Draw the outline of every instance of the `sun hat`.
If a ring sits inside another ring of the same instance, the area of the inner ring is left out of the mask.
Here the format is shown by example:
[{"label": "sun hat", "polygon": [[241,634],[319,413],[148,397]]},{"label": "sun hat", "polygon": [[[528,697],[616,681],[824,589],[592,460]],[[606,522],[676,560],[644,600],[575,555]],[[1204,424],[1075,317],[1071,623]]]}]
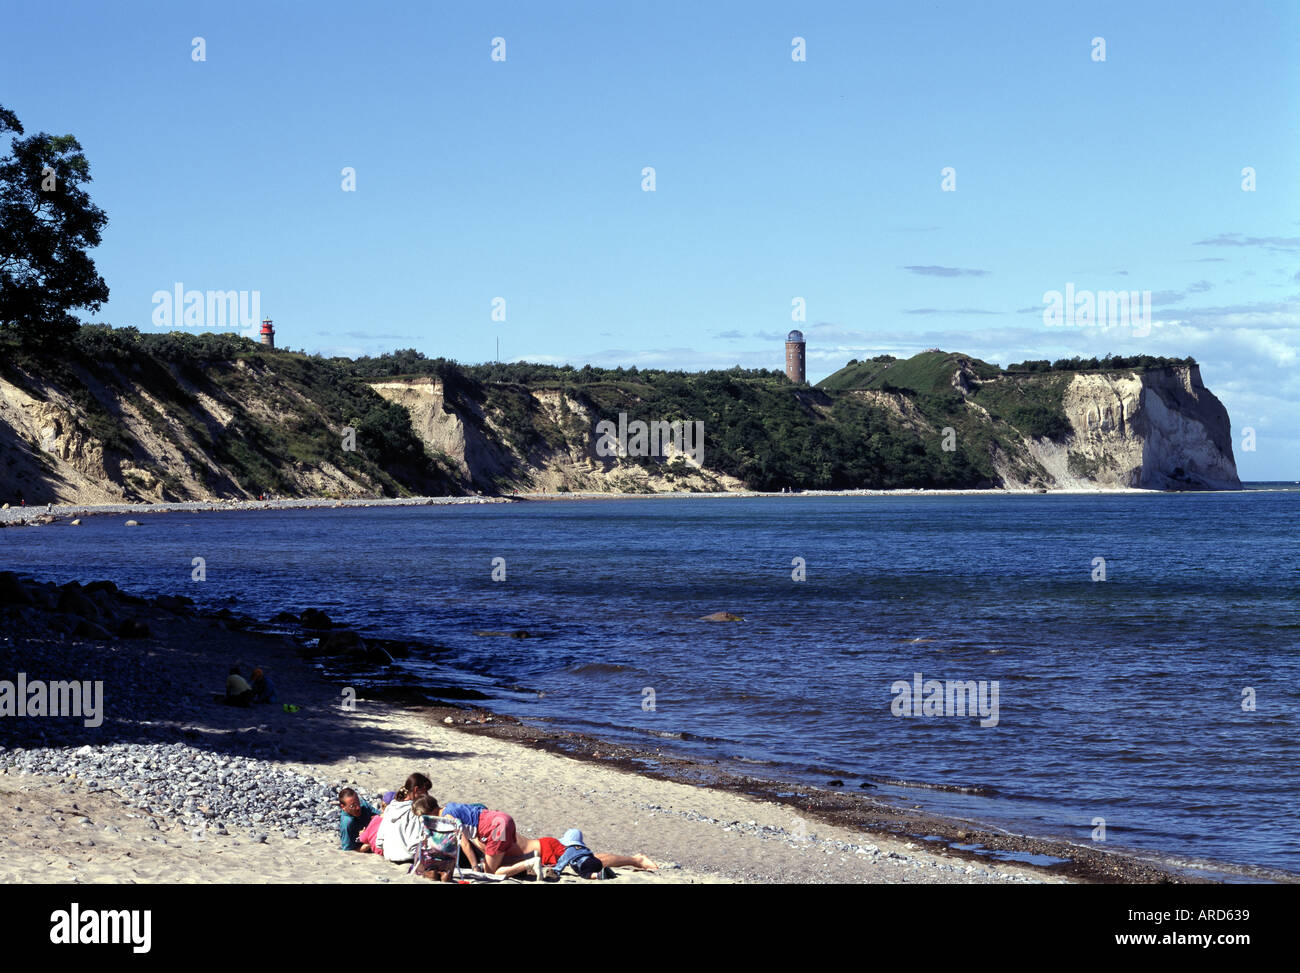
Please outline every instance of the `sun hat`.
[{"label": "sun hat", "polygon": [[579,829],[573,828],[566,831],[562,837],[560,843],[566,847],[579,846],[587,847],[582,833]]}]

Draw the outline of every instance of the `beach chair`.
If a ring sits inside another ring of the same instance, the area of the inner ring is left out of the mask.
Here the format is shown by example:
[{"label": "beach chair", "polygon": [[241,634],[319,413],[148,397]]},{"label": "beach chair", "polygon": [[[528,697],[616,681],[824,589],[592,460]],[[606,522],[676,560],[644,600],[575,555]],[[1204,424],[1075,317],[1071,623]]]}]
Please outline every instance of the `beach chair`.
[{"label": "beach chair", "polygon": [[410,870],[412,874],[423,875],[435,872],[447,873],[457,880],[462,876],[459,864],[460,845],[464,827],[459,820],[449,816],[438,817],[430,815],[423,815],[424,834],[415,852]]}]

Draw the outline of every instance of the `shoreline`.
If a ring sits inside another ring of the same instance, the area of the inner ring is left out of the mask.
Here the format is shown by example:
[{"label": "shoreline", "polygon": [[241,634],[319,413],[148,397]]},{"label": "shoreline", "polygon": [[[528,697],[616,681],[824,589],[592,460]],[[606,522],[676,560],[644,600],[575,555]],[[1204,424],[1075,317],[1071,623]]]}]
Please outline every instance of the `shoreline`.
[{"label": "shoreline", "polygon": [[756,491],[619,493],[589,491],[482,494],[458,496],[379,498],[335,498],[317,497],[265,500],[142,501],[107,504],[53,504],[48,506],[16,507],[11,505],[0,510],[0,526],[31,526],[94,516],[128,516],[182,512],[202,512],[397,507],[470,505],[545,501],[658,499],[665,500],[710,499],[884,497],[1024,496],[1045,495],[1079,496],[1160,495],[1177,492],[1216,493],[1261,492],[1245,490],[1196,491],[1165,491],[1140,488],[1100,488],[1044,490],[991,488],[983,489],[943,489],[905,488],[886,490],[804,490],[788,493]]},{"label": "shoreline", "polygon": [[999,488],[945,489],[913,488],[832,490],[801,490],[787,493],[749,490],[705,492],[673,491],[646,493],[624,493],[589,491],[543,492],[512,492],[495,495],[477,494],[458,496],[416,496],[392,498],[348,498],[312,497],[262,500],[143,501],[106,504],[52,504],[48,510],[41,506],[0,508],[0,526],[31,526],[93,516],[159,514],[178,512],[204,512],[434,506],[446,506],[524,502],[593,500],[647,500],[798,498],[1013,496],[1155,496],[1183,494],[1224,494],[1270,492],[1298,492],[1286,489],[1248,489],[1244,486],[1238,489],[1177,491],[1127,487],[1109,487],[1050,489],[1017,489]]},{"label": "shoreline", "polygon": [[459,505],[511,502],[506,498],[477,495],[450,497],[353,498],[303,498],[264,500],[223,500],[121,503],[113,504],[64,504],[28,507],[8,507],[0,510],[0,527],[34,525],[94,516],[160,514],[179,512],[218,512],[227,511],[319,509]]},{"label": "shoreline", "polygon": [[[556,833],[577,823],[601,849],[643,853],[682,867],[636,876],[645,881],[1059,882],[1202,883],[1220,880],[1295,882],[1299,877],[1271,870],[1197,860],[1172,864],[1170,856],[1124,848],[1097,849],[1061,840],[1013,834],[996,826],[909,809],[863,795],[751,776],[654,749],[625,747],[572,731],[554,730],[449,699],[433,701],[394,687],[355,690],[360,719],[338,718],[338,693],[347,680],[327,677],[311,659],[314,633],[305,629],[290,637],[257,630],[262,624],[229,611],[200,612],[167,597],[125,603],[150,629],[150,637],[132,641],[141,660],[175,692],[137,706],[140,689],[124,686],[117,691],[133,699],[129,712],[102,739],[198,744],[238,761],[238,754],[266,760],[316,779],[353,782],[372,794],[392,788],[411,770],[422,768],[451,799],[482,799],[515,813],[523,834]],[[303,700],[305,717],[268,706],[245,710],[212,703],[209,691],[224,680],[224,659],[265,666],[285,699]],[[64,636],[16,635],[0,642],[33,679],[51,659],[96,656],[122,663],[124,640],[106,644]],[[405,873],[372,859],[359,872],[351,856],[326,854],[334,838],[316,835],[323,869],[346,863],[346,881],[406,879]],[[281,863],[267,847],[292,855],[300,838],[258,842],[254,856],[273,855],[264,871],[254,865],[213,880],[248,881],[248,870],[276,881]],[[80,778],[41,781],[18,776],[51,798],[106,796],[106,788],[87,791]],[[0,791],[14,784],[14,750],[0,750]],[[104,812],[119,830],[139,815],[127,803]],[[40,845],[67,831],[32,837],[35,858],[46,857]],[[93,734],[74,728],[66,746],[84,746]],[[223,832],[192,839],[240,843],[238,838]],[[125,880],[114,861],[102,880]],[[139,837],[146,843],[190,822]],[[653,819],[656,831],[636,827],[644,819]],[[41,872],[28,853],[22,865]],[[584,808],[575,823],[569,816],[574,806]],[[1014,856],[1000,862],[988,853]],[[373,727],[387,727],[391,741]]]}]

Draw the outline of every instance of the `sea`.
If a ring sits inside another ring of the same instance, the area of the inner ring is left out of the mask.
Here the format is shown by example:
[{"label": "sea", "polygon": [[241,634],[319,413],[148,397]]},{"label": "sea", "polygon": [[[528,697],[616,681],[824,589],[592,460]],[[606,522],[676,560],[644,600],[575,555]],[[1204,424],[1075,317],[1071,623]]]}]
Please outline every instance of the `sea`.
[{"label": "sea", "polygon": [[[121,516],[86,517],[82,525],[0,530],[0,567],[53,581],[111,579],[130,592],[187,594],[208,607],[229,604],[260,619],[313,606],[363,633],[435,643],[452,651],[401,660],[407,677],[431,685],[457,684],[486,693],[489,707],[524,719],[813,787],[838,779],[848,789],[1023,833],[1142,850],[1179,862],[1217,862],[1300,873],[1300,549],[1300,486],[1253,483],[1240,492],[631,498],[464,505],[136,515],[144,526],[127,530]],[[229,660],[213,660],[217,688]],[[721,611],[741,620],[703,621]]]}]

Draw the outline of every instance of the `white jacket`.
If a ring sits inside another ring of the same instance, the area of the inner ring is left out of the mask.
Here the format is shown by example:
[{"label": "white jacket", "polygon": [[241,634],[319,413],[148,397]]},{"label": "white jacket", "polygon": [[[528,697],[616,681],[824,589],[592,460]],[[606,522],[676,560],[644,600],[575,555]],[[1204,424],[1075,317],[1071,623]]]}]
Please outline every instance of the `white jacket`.
[{"label": "white jacket", "polygon": [[412,801],[394,801],[387,806],[376,836],[376,840],[383,857],[390,862],[409,862],[413,860],[424,834],[424,827],[421,817],[412,813]]}]

